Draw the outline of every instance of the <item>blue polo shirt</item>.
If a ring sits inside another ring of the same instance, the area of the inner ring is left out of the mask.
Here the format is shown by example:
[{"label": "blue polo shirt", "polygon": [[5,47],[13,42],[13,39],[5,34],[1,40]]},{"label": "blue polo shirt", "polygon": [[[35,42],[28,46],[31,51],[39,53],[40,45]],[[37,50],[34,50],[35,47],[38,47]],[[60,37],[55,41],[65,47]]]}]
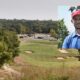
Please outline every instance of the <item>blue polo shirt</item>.
[{"label": "blue polo shirt", "polygon": [[67,49],[72,48],[76,49],[80,49],[80,36],[78,36],[75,32],[71,34],[66,37],[63,43],[62,48]]}]

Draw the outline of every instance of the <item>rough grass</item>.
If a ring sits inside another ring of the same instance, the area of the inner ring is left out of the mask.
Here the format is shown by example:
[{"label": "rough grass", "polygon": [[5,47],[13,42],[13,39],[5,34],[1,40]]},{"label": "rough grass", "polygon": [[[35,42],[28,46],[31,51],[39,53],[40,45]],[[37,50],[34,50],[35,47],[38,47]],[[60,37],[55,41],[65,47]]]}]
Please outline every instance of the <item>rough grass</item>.
[{"label": "rough grass", "polygon": [[[11,77],[9,76],[6,77],[5,80],[80,80],[80,60],[79,62],[76,58],[72,57],[68,58],[70,57],[63,59],[65,60],[57,60],[56,57],[61,56],[65,57],[68,56],[73,56],[77,54],[78,54],[77,50],[69,50],[70,53],[68,54],[64,54],[59,52],[57,48],[57,42],[53,41],[55,42],[52,41],[40,40],[41,41],[37,40],[38,41],[34,40],[36,41],[27,41],[26,43],[22,42],[20,46],[21,53],[19,58],[18,58],[16,63],[12,64],[12,68],[13,68],[18,71],[21,72],[22,75],[20,75],[22,76],[17,78],[17,75],[11,75]],[[29,54],[24,51],[28,51],[26,50],[31,51],[33,52],[30,54]],[[0,77],[2,77],[1,75]]]},{"label": "rough grass", "polygon": [[[80,80],[80,67],[71,67],[65,68],[67,67],[62,67],[48,68],[41,67],[32,65],[28,65],[26,66],[22,66],[20,72],[21,70],[22,76],[21,78],[18,78],[18,80]],[[19,67],[21,66],[16,66]],[[14,80],[16,79],[11,79]]]}]

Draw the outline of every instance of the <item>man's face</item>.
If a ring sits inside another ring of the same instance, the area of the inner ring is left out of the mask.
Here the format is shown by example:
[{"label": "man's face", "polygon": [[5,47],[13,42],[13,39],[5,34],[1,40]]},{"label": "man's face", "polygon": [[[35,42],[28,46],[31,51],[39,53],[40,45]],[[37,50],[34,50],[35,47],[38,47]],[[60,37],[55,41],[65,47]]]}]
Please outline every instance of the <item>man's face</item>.
[{"label": "man's face", "polygon": [[74,23],[75,29],[80,29],[80,15],[77,15],[73,17],[72,21],[73,25]]}]

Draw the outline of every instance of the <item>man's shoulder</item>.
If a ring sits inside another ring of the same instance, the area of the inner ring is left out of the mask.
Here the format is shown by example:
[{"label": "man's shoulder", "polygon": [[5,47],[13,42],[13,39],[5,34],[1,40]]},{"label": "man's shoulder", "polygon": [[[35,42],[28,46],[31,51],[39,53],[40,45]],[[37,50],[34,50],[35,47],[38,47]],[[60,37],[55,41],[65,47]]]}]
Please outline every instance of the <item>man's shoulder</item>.
[{"label": "man's shoulder", "polygon": [[69,48],[70,45],[73,39],[73,36],[76,34],[74,33],[70,33],[67,37],[66,35],[66,39],[65,37],[62,47],[63,48],[67,48],[65,49]]},{"label": "man's shoulder", "polygon": [[74,38],[75,34],[76,33],[71,33],[67,36],[66,36],[65,40],[69,42],[70,41]]},{"label": "man's shoulder", "polygon": [[66,37],[70,38],[72,38],[77,34],[75,32],[71,33]]}]

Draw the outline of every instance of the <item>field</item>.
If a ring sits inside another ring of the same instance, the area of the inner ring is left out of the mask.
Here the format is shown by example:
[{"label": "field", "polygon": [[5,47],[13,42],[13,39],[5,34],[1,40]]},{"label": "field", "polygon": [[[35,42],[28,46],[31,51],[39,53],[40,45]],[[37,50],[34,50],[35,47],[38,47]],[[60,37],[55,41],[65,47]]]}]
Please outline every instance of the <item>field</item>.
[{"label": "field", "polygon": [[[25,73],[24,78],[23,80],[80,80],[80,76],[79,78],[80,73],[79,70],[80,70],[79,66],[80,68],[80,61],[78,61],[78,59],[73,56],[78,55],[78,51],[74,49],[72,50],[68,50],[69,53],[60,53],[57,47],[57,41],[41,40],[28,40],[24,42],[23,40],[20,44],[20,54],[21,58],[25,61],[25,65],[24,65],[25,67],[20,70],[24,73]],[[59,59],[60,58],[62,59]]]},{"label": "field", "polygon": [[[63,53],[59,52],[59,51],[57,47],[57,43],[58,45],[57,41],[41,40],[42,39],[37,40],[27,39],[22,39],[20,43],[20,52],[19,56],[14,59],[14,62],[16,63],[12,63],[10,64],[11,68],[19,72],[20,74],[21,75],[14,73],[16,74],[11,73],[6,75],[6,72],[5,75],[5,79],[2,80],[80,80],[80,61],[78,61],[78,58],[74,57],[79,54],[77,50],[73,49],[69,49],[68,52],[70,53]],[[3,73],[1,72],[0,78],[4,78],[2,77]]]},{"label": "field", "polygon": [[[76,50],[67,50],[69,51],[68,55],[67,53],[60,53],[58,50],[57,46],[57,42],[55,41],[40,40],[32,40],[34,41],[30,40],[32,41],[28,41],[24,43],[21,43],[20,49],[21,51],[21,56],[23,56],[26,60],[28,62],[31,64],[44,67],[57,67],[62,66],[62,65],[64,61],[67,67],[70,66],[75,66],[73,65],[78,66],[80,65],[77,63],[79,63],[78,59],[73,57],[73,56],[78,54],[78,51]],[[61,60],[63,59],[59,60],[57,59],[58,57],[62,57],[65,59]]]}]

